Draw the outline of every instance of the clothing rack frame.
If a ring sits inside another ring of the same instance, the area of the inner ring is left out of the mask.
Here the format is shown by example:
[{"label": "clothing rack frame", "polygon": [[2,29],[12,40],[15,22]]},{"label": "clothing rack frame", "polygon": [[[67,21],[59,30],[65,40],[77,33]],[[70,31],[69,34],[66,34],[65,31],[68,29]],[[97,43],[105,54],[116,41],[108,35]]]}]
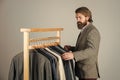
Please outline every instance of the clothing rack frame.
[{"label": "clothing rack frame", "polygon": [[[23,66],[23,80],[29,80],[29,49],[35,47],[40,47],[38,48],[42,47],[53,46],[59,44],[60,44],[61,40],[61,30],[62,32],[63,28],[21,28],[20,31],[23,32],[23,43],[24,45],[23,46],[24,50],[23,48],[24,53],[23,58],[24,59],[23,62],[24,63]],[[29,35],[30,35],[31,32],[56,32],[56,36],[54,37],[41,38],[37,39],[30,39]],[[45,40],[57,40],[55,42],[47,44],[42,44],[39,46],[30,46],[30,42],[43,41]]]}]

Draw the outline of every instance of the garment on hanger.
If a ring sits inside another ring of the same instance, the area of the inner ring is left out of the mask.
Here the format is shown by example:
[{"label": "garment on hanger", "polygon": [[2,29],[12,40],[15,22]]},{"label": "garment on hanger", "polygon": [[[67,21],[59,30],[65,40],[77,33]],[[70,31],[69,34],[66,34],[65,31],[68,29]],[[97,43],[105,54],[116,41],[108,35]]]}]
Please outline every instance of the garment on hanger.
[{"label": "garment on hanger", "polygon": [[65,73],[62,60],[60,56],[54,52],[47,48],[45,48],[48,52],[49,50],[49,52],[57,57],[58,57],[59,69],[60,76],[60,80],[66,80]]},{"label": "garment on hanger", "polygon": [[[43,55],[38,53],[38,52],[33,49],[31,50],[29,50],[30,55],[29,56],[29,62],[30,60],[29,64],[30,62],[29,67],[31,68],[29,68],[30,70],[29,75],[30,75],[29,79],[32,80],[53,80],[52,76],[51,72],[52,73],[51,69],[51,65],[49,60]],[[9,71],[8,80],[23,80],[23,52],[20,53],[13,57],[13,59],[12,59]]]},{"label": "garment on hanger", "polygon": [[43,48],[36,48],[38,49],[34,49],[38,51],[38,53],[44,55],[47,59],[48,57],[48,61],[49,60],[51,64],[52,76],[53,80],[60,80],[58,74],[59,76],[58,71],[58,67],[56,66],[58,66],[57,64],[58,60],[57,62],[57,57],[54,56],[47,51]]}]

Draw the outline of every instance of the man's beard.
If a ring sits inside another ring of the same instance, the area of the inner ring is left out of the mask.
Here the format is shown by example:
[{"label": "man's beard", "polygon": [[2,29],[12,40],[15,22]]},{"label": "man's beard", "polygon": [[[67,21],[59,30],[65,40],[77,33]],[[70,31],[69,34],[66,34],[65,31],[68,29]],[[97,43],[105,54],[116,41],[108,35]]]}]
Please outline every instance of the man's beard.
[{"label": "man's beard", "polygon": [[82,29],[86,24],[87,26],[87,21],[83,22],[85,23],[77,22],[77,25],[78,29]]}]

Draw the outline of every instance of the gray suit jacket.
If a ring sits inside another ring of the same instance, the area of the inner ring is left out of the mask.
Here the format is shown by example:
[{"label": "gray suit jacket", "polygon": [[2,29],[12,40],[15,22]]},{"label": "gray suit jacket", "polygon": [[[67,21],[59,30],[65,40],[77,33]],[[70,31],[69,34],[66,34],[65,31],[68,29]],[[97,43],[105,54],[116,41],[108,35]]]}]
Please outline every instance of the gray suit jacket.
[{"label": "gray suit jacket", "polygon": [[98,64],[98,54],[100,39],[100,35],[98,30],[90,23],[90,24],[86,26],[86,27],[82,32],[78,38],[76,43],[75,52],[73,52],[75,57],[76,65],[75,69],[76,71],[76,75],[80,78],[97,78],[99,77]]},{"label": "gray suit jacket", "polygon": [[[51,66],[50,62],[46,57],[39,53],[34,50],[30,50],[29,61],[30,59],[30,65],[29,67],[30,71],[30,75],[29,73],[30,77],[30,80],[53,80],[52,77]],[[23,80],[23,52],[20,53],[13,57],[13,59],[12,59],[10,67],[9,72],[8,80]]]}]

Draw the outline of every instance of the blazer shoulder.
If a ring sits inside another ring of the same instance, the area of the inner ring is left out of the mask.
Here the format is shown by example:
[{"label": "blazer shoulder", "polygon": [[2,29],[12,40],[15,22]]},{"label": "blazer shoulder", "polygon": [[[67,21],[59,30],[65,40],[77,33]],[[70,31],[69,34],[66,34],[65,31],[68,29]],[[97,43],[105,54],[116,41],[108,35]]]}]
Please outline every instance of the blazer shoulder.
[{"label": "blazer shoulder", "polygon": [[99,34],[100,34],[99,30],[92,24],[91,24],[87,26],[89,27],[88,28],[87,31],[90,32],[95,32]]},{"label": "blazer shoulder", "polygon": [[13,56],[12,60],[16,61],[18,59],[23,57],[23,52],[19,52],[19,53]]}]

